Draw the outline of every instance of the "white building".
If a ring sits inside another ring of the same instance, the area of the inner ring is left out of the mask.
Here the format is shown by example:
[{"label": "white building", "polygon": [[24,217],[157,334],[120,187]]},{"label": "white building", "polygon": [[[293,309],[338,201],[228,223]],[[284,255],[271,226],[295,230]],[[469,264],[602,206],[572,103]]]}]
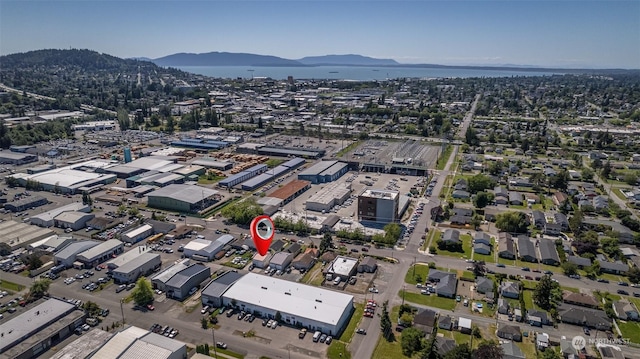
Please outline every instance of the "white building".
[{"label": "white building", "polygon": [[76,257],[76,260],[86,267],[93,267],[123,252],[124,250],[124,246],[122,242],[116,239],[112,239],[79,253]]},{"label": "white building", "polygon": [[131,243],[136,243],[146,238],[154,233],[153,227],[149,224],[145,224],[135,228],[121,235],[121,241]]},{"label": "white building", "polygon": [[261,269],[265,268],[269,265],[272,255],[268,252],[264,255],[260,255],[257,251],[253,257],[252,262],[255,267]]},{"label": "white building", "polygon": [[309,198],[306,202],[306,210],[321,212],[323,211],[328,212],[335,206],[344,203],[350,196],[352,191],[351,184],[348,183],[342,184],[327,186],[323,188]]},{"label": "white building", "polygon": [[335,336],[341,332],[347,324],[354,310],[353,296],[307,285],[252,273],[248,273],[234,283],[223,295],[223,304],[229,306],[234,302],[238,308],[265,317],[274,318],[279,312],[283,322],[293,326],[301,326],[313,331],[317,330],[327,334]]},{"label": "white building", "polygon": [[42,227],[51,227],[55,225],[54,219],[59,215],[65,212],[73,211],[78,212],[85,212],[87,213],[91,211],[90,206],[83,204],[79,202],[75,202],[67,205],[56,208],[42,213],[33,215],[30,219],[30,223]]},{"label": "white building", "polygon": [[325,269],[326,274],[331,274],[333,278],[337,277],[341,277],[343,281],[346,281],[357,272],[358,260],[354,258],[342,256],[338,255]]},{"label": "white building", "polygon": [[295,256],[291,253],[285,252],[279,252],[274,254],[270,262],[271,267],[275,268],[278,270],[285,270],[291,263],[294,257]]}]

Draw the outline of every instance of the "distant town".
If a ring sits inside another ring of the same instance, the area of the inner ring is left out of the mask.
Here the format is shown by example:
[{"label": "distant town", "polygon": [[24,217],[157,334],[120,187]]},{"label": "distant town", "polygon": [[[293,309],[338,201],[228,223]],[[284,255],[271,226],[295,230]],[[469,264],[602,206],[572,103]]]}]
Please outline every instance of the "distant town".
[{"label": "distant town", "polygon": [[[567,75],[483,78],[399,78],[376,81],[253,78],[221,79],[161,67],[145,60],[121,59],[87,50],[43,50],[0,57],[0,289],[0,357],[5,358],[295,358],[640,358],[640,75],[630,71],[574,73]],[[267,255],[258,254],[248,229],[252,219],[265,213],[273,219],[277,232]]]}]

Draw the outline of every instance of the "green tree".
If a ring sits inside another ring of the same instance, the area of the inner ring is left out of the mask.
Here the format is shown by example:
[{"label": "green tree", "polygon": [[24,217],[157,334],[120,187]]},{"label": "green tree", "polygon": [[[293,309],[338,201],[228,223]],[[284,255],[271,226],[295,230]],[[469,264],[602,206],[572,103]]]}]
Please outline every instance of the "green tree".
[{"label": "green tree", "polygon": [[483,174],[476,174],[468,179],[468,188],[469,192],[473,194],[493,188],[495,184],[491,178]]},{"label": "green tree", "polygon": [[627,173],[624,177],[624,182],[632,186],[635,186],[638,182],[638,174],[633,172],[629,172],[631,173]]},{"label": "green tree", "polygon": [[30,270],[34,270],[40,268],[43,264],[40,258],[40,256],[35,253],[33,254],[32,254],[27,258],[27,262]]},{"label": "green tree", "polygon": [[581,235],[580,234],[582,230],[582,225],[584,216],[580,210],[576,210],[573,215],[569,218],[568,223],[569,221],[569,226],[572,232],[577,235]]},{"label": "green tree", "polygon": [[425,342],[424,340],[423,348],[420,354],[419,359],[442,359],[438,352],[437,341],[438,335],[431,335]]},{"label": "green tree", "polygon": [[226,218],[230,220],[234,223],[243,225],[247,225],[256,217],[263,214],[263,210],[256,202],[254,198],[249,198],[242,201],[228,205],[221,211],[221,215]]},{"label": "green tree", "polygon": [[542,351],[541,359],[562,359],[563,357],[562,355],[552,348],[548,348],[548,349],[543,352]]},{"label": "green tree", "polygon": [[601,172],[601,174],[604,179],[608,179],[612,172],[612,167],[610,161],[607,161],[603,166]]},{"label": "green tree", "polygon": [[527,233],[528,222],[527,215],[522,212],[518,212],[512,211],[498,214],[496,220],[496,227],[501,231],[512,233]]},{"label": "green tree", "polygon": [[201,325],[202,329],[208,329],[208,322],[207,318],[203,316],[200,321],[201,321]]},{"label": "green tree", "polygon": [[557,303],[561,300],[561,290],[559,285],[557,282],[553,281],[550,275],[543,275],[534,290],[533,299],[535,304],[541,308],[545,310],[549,310],[556,307]]},{"label": "green tree", "polygon": [[485,207],[492,202],[494,198],[494,194],[481,191],[476,194],[473,200],[474,204],[476,208],[483,208]]},{"label": "green tree", "polygon": [[412,312],[406,312],[401,315],[399,319],[399,324],[400,322],[403,326],[408,327],[412,326],[414,316],[410,313]]},{"label": "green tree", "polygon": [[571,262],[567,262],[569,261],[562,263],[561,266],[562,269],[564,274],[568,276],[577,274],[578,268],[576,264]]},{"label": "green tree", "polygon": [[392,323],[389,316],[388,307],[388,301],[383,301],[382,312],[380,324],[382,334],[385,339],[390,342],[394,340],[392,328]]},{"label": "green tree", "polygon": [[397,241],[400,237],[402,230],[399,224],[395,223],[390,223],[386,225],[383,228],[385,232],[385,241],[388,243],[396,243]]},{"label": "green tree", "polygon": [[319,252],[322,253],[323,253],[329,249],[332,248],[332,235],[329,233],[325,233],[320,243],[319,248]]},{"label": "green tree", "polygon": [[44,296],[48,291],[51,281],[48,279],[40,279],[33,282],[30,288],[28,296],[31,300],[35,300],[40,298]]},{"label": "green tree", "polygon": [[96,317],[101,313],[101,309],[98,304],[92,301],[88,301],[83,304],[83,308],[87,313],[89,317]]},{"label": "green tree", "polygon": [[640,269],[634,266],[630,268],[627,273],[628,279],[633,283],[640,283]]},{"label": "green tree", "polygon": [[93,203],[93,201],[91,197],[87,191],[83,191],[82,194],[82,201],[84,205],[89,205],[90,207]]},{"label": "green tree", "polygon": [[486,265],[485,261],[475,261],[473,264],[473,272],[476,277],[483,276],[485,275],[486,271]]},{"label": "green tree", "polygon": [[584,168],[582,171],[581,176],[583,181],[589,182],[593,180],[594,175],[594,171],[588,168]]},{"label": "green tree", "polygon": [[468,126],[465,135],[465,142],[470,146],[478,146],[480,143],[477,134],[475,130],[472,126]]},{"label": "green tree", "polygon": [[504,353],[502,347],[495,341],[489,341],[483,340],[473,352],[472,358],[477,359],[499,359],[503,358]]},{"label": "green tree", "polygon": [[472,357],[472,352],[467,343],[463,343],[454,347],[453,349],[445,354],[444,359],[471,359]]},{"label": "green tree", "polygon": [[424,336],[423,332],[417,329],[413,328],[408,328],[403,330],[401,338],[401,343],[402,351],[405,356],[409,357],[413,356],[413,354],[422,350],[422,339]]},{"label": "green tree", "polygon": [[150,283],[145,277],[141,277],[137,280],[136,285],[131,294],[131,296],[136,304],[136,305],[140,306],[144,306],[153,302],[154,297],[152,288]]},{"label": "green tree", "polygon": [[570,178],[567,170],[563,169],[554,176],[553,175],[549,181],[549,185],[554,188],[564,191],[567,189],[567,186]]}]

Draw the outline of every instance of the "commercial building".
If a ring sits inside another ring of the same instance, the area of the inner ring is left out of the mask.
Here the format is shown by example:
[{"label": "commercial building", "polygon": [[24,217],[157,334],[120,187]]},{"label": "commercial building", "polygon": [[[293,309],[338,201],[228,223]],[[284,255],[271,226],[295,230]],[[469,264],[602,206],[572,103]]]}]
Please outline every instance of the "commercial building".
[{"label": "commercial building", "polygon": [[294,257],[295,256],[291,253],[287,252],[279,252],[274,254],[270,262],[270,266],[275,269],[278,270],[285,270],[291,263]]},{"label": "commercial building", "polygon": [[36,214],[30,217],[30,223],[42,227],[51,227],[55,225],[54,219],[59,215],[65,212],[80,212],[89,213],[91,210],[90,206],[84,204],[79,202],[75,202],[38,214]]},{"label": "commercial building", "polygon": [[122,264],[115,269],[111,271],[115,283],[123,283],[125,284],[135,282],[140,276],[146,276],[160,268],[162,263],[160,254],[150,253],[142,253],[134,259]]},{"label": "commercial building", "polygon": [[38,156],[33,154],[21,153],[5,151],[0,151],[0,164],[4,164],[21,165],[38,161]]},{"label": "commercial building", "polygon": [[171,339],[159,334],[153,333],[141,328],[129,326],[118,332],[99,348],[89,357],[92,359],[136,358],[171,359],[186,359],[188,355],[186,344],[177,340]]},{"label": "commercial building", "polygon": [[123,242],[132,243],[130,244],[136,243],[148,237],[154,233],[153,227],[149,224],[144,224],[133,229],[122,234],[120,237]]},{"label": "commercial building", "polygon": [[350,196],[352,191],[350,182],[333,186],[326,186],[310,197],[306,202],[306,209],[310,211],[324,212],[328,212],[335,206],[344,203]]},{"label": "commercial building", "polygon": [[5,243],[10,246],[11,250],[28,246],[35,242],[49,237],[55,234],[52,230],[10,220],[7,220],[0,222],[0,243]]},{"label": "commercial building", "polygon": [[287,185],[280,188],[271,193],[268,197],[275,198],[279,199],[283,205],[288,203],[306,191],[311,187],[309,181],[299,180],[294,180],[287,183]]},{"label": "commercial building", "polygon": [[38,207],[43,205],[48,204],[48,200],[45,198],[40,196],[34,195],[35,196],[30,196],[11,202],[4,204],[4,208],[12,212],[21,212],[29,209],[34,207]]},{"label": "commercial building", "polygon": [[339,277],[344,281],[346,281],[357,272],[358,260],[354,258],[338,255],[324,270],[325,274],[330,274],[332,279]]},{"label": "commercial building", "polygon": [[122,242],[116,239],[110,239],[80,253],[76,257],[76,261],[82,263],[83,266],[89,268],[93,267],[110,259],[124,252],[124,246]]},{"label": "commercial building", "polygon": [[173,184],[147,194],[149,207],[185,213],[193,213],[207,208],[214,204],[220,200],[220,196],[218,191],[195,185],[177,184]]},{"label": "commercial building", "polygon": [[68,193],[72,194],[81,192],[85,190],[115,182],[117,179],[115,175],[95,172],[98,171],[104,171],[109,164],[108,162],[89,161],[69,166],[61,167],[38,173],[32,174],[17,173],[10,175],[16,179],[21,186],[25,186],[28,181],[34,181],[39,183],[45,191]]},{"label": "commercial building", "polygon": [[178,300],[183,300],[188,296],[191,289],[195,287],[199,287],[201,283],[209,279],[211,275],[211,269],[207,266],[200,264],[193,264],[174,274],[165,284],[167,298],[170,298]]},{"label": "commercial building", "polygon": [[341,332],[347,324],[354,310],[353,296],[349,295],[272,277],[267,277],[252,273],[248,273],[239,279],[226,290],[222,296],[223,305],[231,306],[233,302],[237,308],[268,318],[275,318],[278,312],[282,321],[288,325],[304,327],[312,331],[320,331],[326,334],[336,336]]},{"label": "commercial building", "polygon": [[54,255],[54,264],[57,266],[63,266],[66,268],[71,268],[76,260],[78,254],[79,254],[100,244],[96,241],[74,241],[62,249]]},{"label": "commercial building", "polygon": [[310,181],[311,183],[315,184],[332,182],[338,179],[343,175],[348,172],[348,164],[344,162],[334,161],[321,161],[299,173],[297,179]]},{"label": "commercial building", "polygon": [[152,285],[155,289],[166,291],[166,283],[177,273],[187,268],[191,265],[190,259],[183,259],[178,261],[161,271],[150,278]]},{"label": "commercial building", "polygon": [[206,305],[217,308],[223,306],[222,296],[236,281],[242,278],[243,274],[236,272],[230,271],[220,275],[211,281],[206,286],[201,292],[201,297],[202,305],[206,307]]},{"label": "commercial building", "polygon": [[37,357],[51,347],[58,344],[72,334],[76,328],[84,323],[85,312],[79,309],[75,305],[56,298],[51,298],[43,301],[20,314],[0,324],[0,331],[2,339],[0,341],[0,355],[4,358],[13,358],[24,359]]},{"label": "commercial building", "polygon": [[68,211],[62,213],[55,217],[54,222],[56,227],[66,229],[70,229],[76,231],[86,227],[86,223],[95,218],[95,214],[75,211]]},{"label": "commercial building", "polygon": [[221,236],[214,241],[203,239],[194,239],[185,245],[183,253],[185,257],[203,261],[209,261],[213,260],[215,255],[234,239],[233,236],[225,234]]},{"label": "commercial building", "polygon": [[250,179],[259,175],[267,171],[268,169],[267,165],[263,164],[259,164],[252,167],[222,180],[218,182],[218,186],[230,188],[235,186]]},{"label": "commercial building", "polygon": [[253,265],[257,268],[263,269],[269,266],[271,258],[272,258],[272,254],[268,252],[264,255],[262,255],[256,252],[253,257],[252,262]]},{"label": "commercial building", "polygon": [[142,245],[132,248],[128,251],[117,257],[110,260],[106,263],[107,270],[110,271],[114,270],[130,261],[134,260],[144,253],[151,252],[151,247]]},{"label": "commercial building", "polygon": [[399,198],[399,192],[386,190],[371,190],[367,189],[358,198],[358,216],[360,221],[371,221],[381,223],[386,223],[397,222],[398,218]]},{"label": "commercial building", "polygon": [[207,157],[203,157],[192,162],[193,165],[204,166],[202,167],[217,169],[215,170],[225,171],[230,170],[233,166],[233,162],[221,161],[217,160],[213,158]]}]

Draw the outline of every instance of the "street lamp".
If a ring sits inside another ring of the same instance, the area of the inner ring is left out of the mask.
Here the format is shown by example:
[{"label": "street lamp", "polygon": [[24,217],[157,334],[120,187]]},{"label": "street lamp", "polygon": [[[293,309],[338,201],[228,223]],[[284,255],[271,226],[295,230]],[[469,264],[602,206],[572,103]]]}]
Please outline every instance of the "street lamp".
[{"label": "street lamp", "polygon": [[217,350],[217,346],[215,338],[215,330],[212,326],[212,331],[213,345],[215,357],[218,358]]},{"label": "street lamp", "polygon": [[120,302],[120,306],[122,318],[122,323],[124,328],[125,322],[125,318],[123,308],[124,298],[121,298]]}]

